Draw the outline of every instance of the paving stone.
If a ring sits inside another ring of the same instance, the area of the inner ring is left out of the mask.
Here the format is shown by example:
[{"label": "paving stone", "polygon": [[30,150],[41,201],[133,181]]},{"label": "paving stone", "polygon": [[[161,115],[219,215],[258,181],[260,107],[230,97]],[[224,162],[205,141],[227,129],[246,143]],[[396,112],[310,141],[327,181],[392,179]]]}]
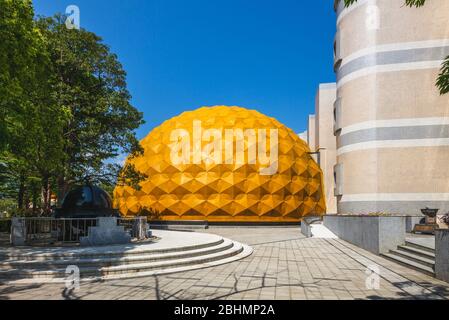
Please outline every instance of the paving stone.
[{"label": "paving stone", "polygon": [[[64,293],[64,284],[48,284],[0,286],[0,299],[101,299],[145,299],[149,300],[164,299],[174,300],[179,299],[234,299],[247,300],[270,299],[314,300],[393,299],[449,299],[449,284],[440,281],[370,253],[341,240],[317,239],[306,239],[300,233],[299,228],[265,228],[214,228],[204,231],[251,245],[255,251],[252,255],[242,260],[219,266],[186,272],[142,278],[109,281],[94,283],[82,283],[80,290],[69,294]],[[366,285],[366,265],[379,265],[381,273],[380,288],[376,290],[367,290]]]}]

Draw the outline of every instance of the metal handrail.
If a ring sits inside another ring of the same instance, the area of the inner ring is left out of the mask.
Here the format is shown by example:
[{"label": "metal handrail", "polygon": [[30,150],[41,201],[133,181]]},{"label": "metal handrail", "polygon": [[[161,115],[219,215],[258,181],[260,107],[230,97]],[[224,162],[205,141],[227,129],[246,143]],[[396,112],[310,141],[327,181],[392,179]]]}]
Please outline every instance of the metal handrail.
[{"label": "metal handrail", "polygon": [[47,243],[51,244],[58,243],[64,244],[69,243],[75,244],[80,242],[80,238],[88,235],[89,227],[93,227],[97,225],[97,218],[80,218],[68,219],[70,218],[58,219],[45,217],[37,218],[23,218],[26,230],[26,243],[32,245],[32,244]]},{"label": "metal handrail", "polygon": [[[41,217],[21,217],[17,219],[22,220],[25,230],[25,243],[28,245],[49,245],[72,244],[76,244],[80,243],[80,238],[88,236],[90,227],[94,227],[98,225],[98,218],[63,218]],[[124,217],[122,218],[117,218],[117,225],[124,227],[125,232],[127,232],[134,238],[141,240],[146,237],[147,227],[147,217],[130,218]]]}]

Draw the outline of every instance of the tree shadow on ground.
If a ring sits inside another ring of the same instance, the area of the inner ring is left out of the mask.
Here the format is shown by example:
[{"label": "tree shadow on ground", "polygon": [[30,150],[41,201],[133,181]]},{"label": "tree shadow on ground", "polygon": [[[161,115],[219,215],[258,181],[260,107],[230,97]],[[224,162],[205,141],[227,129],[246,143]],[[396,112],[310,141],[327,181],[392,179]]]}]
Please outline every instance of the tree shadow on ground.
[{"label": "tree shadow on ground", "polygon": [[65,301],[66,300],[80,300],[80,296],[79,298],[75,293],[75,289],[73,288],[69,289],[65,287],[61,294]]},{"label": "tree shadow on ground", "polygon": [[[197,299],[202,300],[208,299],[213,300],[220,300],[230,298],[237,295],[263,289],[271,289],[291,287],[299,287],[305,289],[316,289],[322,281],[336,280],[327,278],[315,279],[308,283],[297,282],[282,284],[271,284],[267,283],[276,279],[265,272],[261,275],[249,276],[233,274],[233,283],[229,286],[208,284],[203,285],[199,284],[193,284],[187,288],[181,288],[177,290],[172,288],[165,290],[165,285],[160,282],[162,277],[156,275],[148,278],[147,281],[151,278],[151,283],[147,284],[137,285],[121,281],[107,284],[112,287],[121,288],[137,288],[147,295],[153,290],[152,298],[156,300],[193,300]],[[354,298],[354,300],[427,300],[444,299],[449,297],[449,290],[447,287],[436,285],[429,283],[423,283],[422,287],[426,286],[427,291],[420,293],[411,293],[405,292],[406,288],[417,284],[411,281],[393,283],[393,285],[402,291],[396,292],[394,296],[387,297],[374,294],[368,295],[364,298]],[[86,298],[93,292],[89,292],[82,296],[78,296],[74,290],[63,289],[62,293],[62,297],[67,300],[77,300]],[[215,289],[230,290],[226,293],[220,294],[216,292],[209,294],[202,292],[192,292],[191,289],[196,287],[203,289]],[[240,283],[242,278],[249,278],[260,281],[260,285],[248,287],[247,281],[245,284],[246,288],[238,289],[243,285]],[[202,279],[185,277],[185,274],[181,279],[171,274],[170,279],[174,280],[183,279],[197,281]],[[330,284],[329,288],[335,291],[346,290],[334,287]],[[125,290],[123,298],[130,293]],[[166,285],[170,285],[172,281],[168,281]],[[136,299],[141,299],[137,296]]]},{"label": "tree shadow on ground", "polygon": [[397,293],[397,297],[392,298],[375,295],[367,296],[366,299],[373,300],[428,300],[432,300],[449,299],[449,289],[447,286],[434,284],[429,282],[420,282],[418,285],[423,288],[423,292],[414,294],[405,291],[406,288],[418,284],[412,281],[405,281],[401,282],[395,282],[390,284],[403,291]]},{"label": "tree shadow on ground", "polygon": [[16,294],[25,291],[41,288],[43,286],[40,284],[18,285],[10,286],[5,285],[7,284],[0,283],[0,300],[10,300],[9,295],[14,294]]}]

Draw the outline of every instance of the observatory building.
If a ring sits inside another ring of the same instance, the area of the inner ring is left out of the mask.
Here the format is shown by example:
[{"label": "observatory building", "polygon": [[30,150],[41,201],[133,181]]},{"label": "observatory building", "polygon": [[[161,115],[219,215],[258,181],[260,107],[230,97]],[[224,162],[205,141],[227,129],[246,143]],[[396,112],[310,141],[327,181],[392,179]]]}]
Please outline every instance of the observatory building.
[{"label": "observatory building", "polygon": [[321,170],[313,158],[307,145],[298,135],[275,119],[266,116],[256,111],[237,107],[218,106],[201,108],[195,111],[186,112],[165,122],[159,127],[155,129],[141,142],[144,152],[142,156],[128,159],[126,165],[133,165],[136,170],[146,176],[145,180],[140,182],[138,190],[125,186],[117,186],[114,192],[114,203],[123,215],[129,216],[148,213],[155,214],[159,220],[171,221],[176,220],[206,220],[210,222],[299,222],[304,217],[309,215],[318,216],[326,212]]}]

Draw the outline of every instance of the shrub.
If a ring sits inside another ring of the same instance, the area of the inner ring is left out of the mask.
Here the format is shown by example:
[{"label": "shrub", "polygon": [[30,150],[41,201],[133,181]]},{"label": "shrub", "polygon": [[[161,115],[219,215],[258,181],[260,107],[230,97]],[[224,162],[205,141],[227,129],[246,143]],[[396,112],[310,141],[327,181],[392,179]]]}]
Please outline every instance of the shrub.
[{"label": "shrub", "polygon": [[18,208],[15,200],[14,199],[2,198],[4,199],[0,199],[0,214],[7,213],[5,214],[9,215]]},{"label": "shrub", "polygon": [[11,228],[11,220],[7,219],[0,219],[0,232],[3,233],[9,233]]}]

